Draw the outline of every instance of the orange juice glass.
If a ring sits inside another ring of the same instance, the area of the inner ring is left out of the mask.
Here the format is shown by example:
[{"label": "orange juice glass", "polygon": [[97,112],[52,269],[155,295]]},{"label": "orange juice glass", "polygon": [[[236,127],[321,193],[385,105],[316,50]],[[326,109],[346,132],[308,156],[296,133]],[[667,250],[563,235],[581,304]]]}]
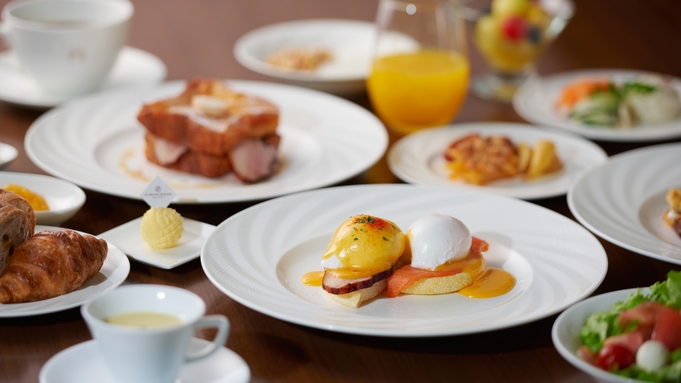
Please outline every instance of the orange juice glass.
[{"label": "orange juice glass", "polygon": [[450,122],[459,111],[467,93],[470,69],[465,47],[465,27],[458,11],[458,2],[450,0],[421,0],[415,1],[380,0],[377,18],[378,33],[372,69],[367,81],[367,87],[370,99],[376,113],[389,128],[399,134],[406,134],[425,128],[444,125]]}]

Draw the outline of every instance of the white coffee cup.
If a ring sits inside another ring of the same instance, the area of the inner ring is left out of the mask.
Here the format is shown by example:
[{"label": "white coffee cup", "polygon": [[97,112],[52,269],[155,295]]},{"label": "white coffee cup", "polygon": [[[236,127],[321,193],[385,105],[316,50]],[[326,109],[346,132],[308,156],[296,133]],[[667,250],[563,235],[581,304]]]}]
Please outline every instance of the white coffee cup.
[{"label": "white coffee cup", "polygon": [[9,3],[3,8],[0,32],[16,54],[22,67],[38,84],[48,94],[68,96],[82,95],[93,91],[105,80],[126,40],[129,23],[134,11],[132,3],[125,0],[16,0]]},{"label": "white coffee cup", "polygon": [[[169,383],[174,382],[183,364],[189,362],[204,358],[212,353],[225,343],[229,329],[229,323],[226,317],[219,315],[204,316],[205,304],[201,298],[190,291],[170,286],[156,285],[125,285],[111,291],[82,306],[81,312],[107,366],[113,378],[120,382],[133,383]],[[132,327],[109,323],[107,320],[124,314],[149,312],[169,315],[179,319],[183,322],[169,327],[153,328]],[[187,354],[188,346],[195,329],[217,327],[217,333],[211,344],[202,350]]]}]

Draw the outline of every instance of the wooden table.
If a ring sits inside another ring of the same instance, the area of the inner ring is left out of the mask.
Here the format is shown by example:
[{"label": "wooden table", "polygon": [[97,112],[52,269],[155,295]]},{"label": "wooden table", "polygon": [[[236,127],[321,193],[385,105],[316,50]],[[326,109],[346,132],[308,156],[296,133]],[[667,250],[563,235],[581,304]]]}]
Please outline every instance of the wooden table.
[{"label": "wooden table", "polygon": [[[224,295],[207,280],[199,260],[168,271],[133,262],[127,283],[156,283],[178,286],[198,293],[208,303],[208,313],[227,314],[233,326],[227,346],[243,357],[250,367],[253,382],[443,382],[448,381],[501,382],[584,382],[590,379],[563,360],[551,344],[550,332],[555,316],[509,329],[467,336],[415,339],[381,338],[348,335],[311,329],[277,320],[247,308]],[[129,45],[149,51],[165,61],[170,80],[207,76],[233,79],[270,80],[239,65],[231,53],[237,37],[254,28],[287,20],[317,18],[340,18],[373,21],[377,0],[281,0],[167,1],[135,0],[135,14],[129,40]],[[681,13],[676,0],[637,1],[623,0],[616,2],[577,0],[577,14],[565,31],[539,60],[538,70],[541,75],[582,68],[635,68],[681,76]],[[41,366],[57,352],[91,338],[77,308],[61,312],[25,318],[0,319],[0,382],[37,382]],[[668,271],[679,267],[631,252],[601,240],[608,255],[610,270],[595,294],[626,288],[646,286],[663,279]],[[82,209],[62,226],[95,234],[103,232],[142,215],[147,208],[144,202],[125,199],[86,190],[87,201]],[[27,158],[23,145],[25,132],[42,112],[0,103],[0,142],[10,143],[21,151],[19,157],[5,171],[45,174]],[[523,122],[510,105],[486,101],[470,95],[455,122],[484,121]],[[210,205],[180,205],[175,208],[184,216],[216,225],[253,203]],[[572,218],[564,196],[534,202]],[[610,155],[651,144],[598,142]],[[470,48],[474,75],[487,70],[475,49]],[[370,109],[366,94],[351,100]],[[363,173],[346,183],[371,182]]]}]

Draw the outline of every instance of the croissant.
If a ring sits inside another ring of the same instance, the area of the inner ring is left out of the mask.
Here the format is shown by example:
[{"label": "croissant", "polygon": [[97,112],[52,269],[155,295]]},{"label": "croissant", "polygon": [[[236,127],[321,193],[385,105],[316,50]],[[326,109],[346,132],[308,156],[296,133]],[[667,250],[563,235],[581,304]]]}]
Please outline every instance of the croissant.
[{"label": "croissant", "polygon": [[82,235],[72,230],[62,229],[58,231],[42,231],[36,234],[16,248],[5,271],[0,276],[0,303],[19,303],[46,299],[62,295],[78,289],[86,281],[98,273],[106,258],[108,249],[106,241],[89,235]]}]

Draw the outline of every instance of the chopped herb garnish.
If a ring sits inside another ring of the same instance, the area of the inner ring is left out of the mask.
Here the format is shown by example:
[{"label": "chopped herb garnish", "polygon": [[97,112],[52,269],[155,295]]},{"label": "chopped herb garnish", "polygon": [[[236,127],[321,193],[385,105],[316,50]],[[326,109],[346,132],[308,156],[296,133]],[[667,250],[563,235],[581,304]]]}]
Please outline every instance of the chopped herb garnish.
[{"label": "chopped herb garnish", "polygon": [[381,237],[383,238],[383,240],[387,241],[389,240],[385,237]]},{"label": "chopped herb garnish", "polygon": [[359,240],[357,239],[359,238],[354,238],[355,241]]}]

